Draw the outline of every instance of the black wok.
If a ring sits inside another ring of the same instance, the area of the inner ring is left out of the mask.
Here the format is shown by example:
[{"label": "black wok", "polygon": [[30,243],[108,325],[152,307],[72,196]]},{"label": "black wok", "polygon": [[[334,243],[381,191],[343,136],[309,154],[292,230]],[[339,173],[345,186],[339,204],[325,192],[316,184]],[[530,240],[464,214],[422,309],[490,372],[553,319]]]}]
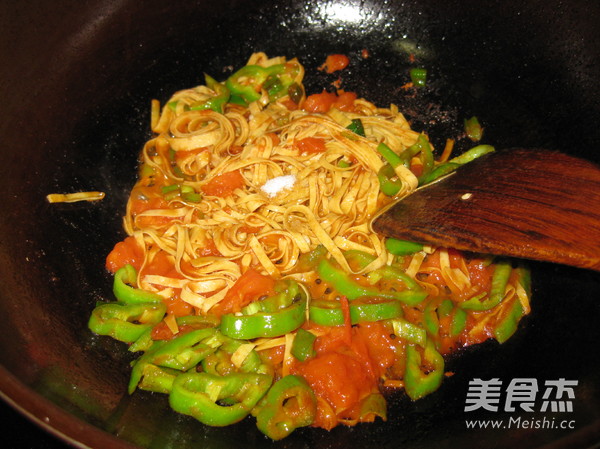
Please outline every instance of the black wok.
[{"label": "black wok", "polygon": [[[287,0],[275,2],[245,1],[38,1],[0,2],[0,79],[2,158],[0,173],[0,318],[0,387],[2,399],[50,433],[24,434],[17,417],[2,421],[4,434],[20,438],[12,447],[72,444],[81,447],[223,448],[276,446],[294,448],[589,447],[600,443],[600,280],[599,273],[546,264],[532,263],[534,286],[533,311],[513,338],[501,346],[491,342],[467,350],[448,363],[454,373],[435,394],[413,404],[401,393],[391,396],[388,422],[334,430],[302,429],[277,445],[264,438],[249,420],[227,429],[208,428],[169,411],[165,397],[145,393],[125,394],[131,357],[120,343],[92,336],[85,323],[96,301],[110,297],[111,280],[103,268],[104,256],[123,235],[121,220],[127,195],[134,181],[137,154],[148,134],[150,98],[166,100],[172,91],[201,83],[204,71],[222,80],[254,51],[299,58],[306,65],[308,93],[318,92],[334,79],[315,71],[329,53],[348,53],[352,64],[343,74],[343,87],[386,107],[392,101],[405,111],[416,129],[428,131],[437,147],[460,132],[462,120],[476,114],[485,126],[485,141],[499,147],[541,147],[560,150],[599,162],[600,132],[600,5],[596,0],[494,1]],[[536,379],[540,386],[538,407],[545,380],[577,380],[571,412],[509,410],[464,412],[470,379],[501,379],[505,385],[516,378]],[[102,189],[108,196],[99,203],[48,205],[46,193]],[[413,98],[398,87],[407,82],[410,52],[429,70],[429,85]],[[466,419],[530,420],[534,428],[467,429]],[[533,420],[543,418],[570,428],[536,428]],[[364,48],[372,54],[367,60],[359,56]]]}]

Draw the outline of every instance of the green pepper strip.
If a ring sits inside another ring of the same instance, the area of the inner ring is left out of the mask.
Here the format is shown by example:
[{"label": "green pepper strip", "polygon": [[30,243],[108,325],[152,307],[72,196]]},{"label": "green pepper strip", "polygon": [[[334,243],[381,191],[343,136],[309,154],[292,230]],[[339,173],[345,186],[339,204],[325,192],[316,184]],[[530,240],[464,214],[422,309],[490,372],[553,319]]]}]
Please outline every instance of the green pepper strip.
[{"label": "green pepper strip", "polygon": [[415,345],[407,345],[406,350],[406,368],[404,376],[405,391],[412,400],[417,400],[435,391],[441,384],[444,373],[444,360],[440,353],[437,351],[433,342],[428,340],[423,351],[423,356],[427,365],[433,369],[426,373],[421,370],[422,358]]},{"label": "green pepper strip", "polygon": [[415,87],[423,87],[426,85],[427,73],[427,69],[423,68],[411,68],[409,72],[410,76],[412,82]]},{"label": "green pepper strip", "polygon": [[113,302],[99,305],[93,310],[88,323],[89,329],[96,334],[110,336],[115,339],[123,342],[130,343],[134,342],[140,338],[146,331],[162,320],[166,312],[166,307],[163,303],[157,304],[126,304]]},{"label": "green pepper strip", "polygon": [[317,410],[317,400],[312,390],[304,378],[296,375],[287,375],[276,382],[269,390],[264,401],[259,407],[256,416],[258,429],[273,440],[279,440],[288,436],[297,428],[311,425],[315,421]]},{"label": "green pepper strip", "polygon": [[413,254],[423,249],[423,245],[418,243],[392,238],[387,238],[385,241],[385,247],[391,254],[396,255],[408,255]]},{"label": "green pepper strip", "polygon": [[[190,316],[177,317],[176,320],[178,326],[189,326],[198,329],[209,327],[216,327],[219,323],[219,319],[213,316],[189,315]],[[135,342],[131,344],[128,350],[131,352],[146,351],[153,345],[154,341],[152,338],[152,329],[147,329]]]},{"label": "green pepper strip", "polygon": [[143,390],[159,393],[164,393],[168,394],[172,390],[172,386],[175,379],[180,373],[180,371],[168,368],[164,368],[149,364],[145,364],[142,369],[142,377],[138,387]]},{"label": "green pepper strip", "polygon": [[250,315],[243,315],[227,314],[222,316],[221,320],[220,329],[223,334],[232,338],[247,340],[262,337],[271,338],[283,335],[298,328],[304,323],[305,319],[306,299],[302,299],[289,306],[276,312],[260,312]]},{"label": "green pepper strip", "polygon": [[450,327],[450,335],[454,337],[458,335],[463,331],[466,326],[467,314],[464,310],[459,307],[455,307],[454,302],[446,298],[440,305],[437,309],[437,313],[440,318],[453,314]]},{"label": "green pepper strip", "polygon": [[499,343],[503,343],[511,337],[517,329],[519,321],[523,315],[523,308],[521,303],[518,298],[514,298],[512,303],[509,307],[508,313],[497,322],[494,331],[494,336]]},{"label": "green pepper strip", "polygon": [[377,151],[382,155],[392,168],[395,168],[404,162],[404,160],[390,148],[385,143],[380,143],[377,147]]},{"label": "green pepper strip", "polygon": [[483,130],[476,116],[474,116],[469,119],[464,119],[464,125],[465,131],[469,139],[477,143],[482,138]]},{"label": "green pepper strip", "polygon": [[437,179],[454,171],[462,165],[466,164],[483,155],[494,151],[494,147],[487,145],[479,145],[469,150],[445,163],[439,165],[426,175],[423,175],[420,180],[421,185],[430,183]]},{"label": "green pepper strip", "polygon": [[[263,67],[256,65],[246,65],[229,77],[226,82],[226,86],[233,96],[240,97],[248,104],[259,99],[261,95],[260,90],[263,84],[269,76],[281,74],[284,70],[285,66],[281,64],[268,67]],[[246,78],[249,84],[243,84],[242,79]]]},{"label": "green pepper strip", "polygon": [[369,264],[376,260],[376,256],[370,254],[366,252],[359,250],[346,250],[343,254],[346,259],[351,266],[358,271],[365,269]]},{"label": "green pepper strip", "polygon": [[467,301],[460,303],[460,307],[464,309],[479,311],[484,311],[489,310],[498,305],[504,297],[507,284],[512,271],[512,266],[510,262],[506,261],[501,261],[496,263],[496,266],[492,278],[489,298],[483,301],[479,301],[478,297],[472,298]]},{"label": "green pepper strip", "polygon": [[417,325],[406,320],[402,318],[397,318],[392,320],[391,319],[394,334],[410,343],[416,344],[421,346],[425,346],[426,336],[426,331],[422,328]]},{"label": "green pepper strip", "polygon": [[314,271],[317,267],[320,260],[326,256],[328,252],[325,246],[320,243],[316,248],[308,253],[301,254],[298,260],[298,268],[304,271]]},{"label": "green pepper strip", "polygon": [[229,100],[231,95],[229,89],[223,84],[218,82],[207,74],[205,74],[205,84],[216,93],[216,95],[204,101],[192,104],[189,110],[203,110],[210,109],[216,112],[223,113],[224,107]]},{"label": "green pepper strip", "polygon": [[146,365],[150,364],[162,367],[185,371],[193,367],[202,361],[206,357],[216,351],[223,341],[216,328],[206,328],[191,331],[175,338],[169,341],[156,341],[149,350],[134,362],[129,384],[129,392],[132,393],[140,382],[143,376]]},{"label": "green pepper strip", "polygon": [[120,301],[127,304],[158,303],[162,303],[162,297],[154,293],[132,287],[127,284],[133,284],[137,282],[137,273],[135,269],[131,264],[126,265],[115,273],[113,285],[113,292],[116,298]]},{"label": "green pepper strip", "polygon": [[429,147],[429,143],[425,135],[421,133],[418,138],[416,142],[412,145],[404,150],[399,156],[400,162],[408,168],[410,167],[410,162],[412,158],[424,150]]},{"label": "green pepper strip", "polygon": [[384,396],[380,393],[372,393],[363,400],[360,406],[359,421],[364,421],[368,422],[372,420],[370,417],[373,416],[378,416],[385,421],[387,418],[387,404]]},{"label": "green pepper strip", "polygon": [[328,259],[324,259],[319,263],[318,272],[321,279],[331,284],[340,294],[345,296],[351,301],[357,298],[367,296],[398,300],[408,305],[415,305],[421,302],[427,296],[425,292],[410,290],[397,292],[395,291],[381,291],[372,287],[366,287],[361,285],[349,278],[347,274],[341,269],[335,267]]},{"label": "green pepper strip", "polygon": [[452,163],[463,165],[476,159],[488,153],[495,151],[494,147],[490,145],[479,145],[474,147],[460,155],[448,161]]},{"label": "green pepper strip", "polygon": [[351,131],[360,136],[365,137],[365,132],[363,124],[361,119],[352,119],[350,124],[346,128]]},{"label": "green pepper strip", "polygon": [[431,335],[437,335],[439,330],[439,318],[437,314],[437,308],[439,303],[435,298],[429,301],[423,312],[425,328]]},{"label": "green pepper strip", "polygon": [[436,167],[426,175],[424,175],[420,181],[421,185],[427,184],[448,174],[451,173],[461,166],[460,164],[449,162],[440,165]]},{"label": "green pepper strip", "polygon": [[[397,318],[403,316],[402,303],[394,299],[389,299],[383,302],[355,304],[357,303],[350,303],[350,312],[351,324],[367,322],[372,322]],[[316,300],[311,302],[309,309],[309,319],[316,324],[327,326],[339,326],[344,324],[344,316],[339,301],[332,301]]]},{"label": "green pepper strip", "polygon": [[[178,375],[174,382],[169,397],[169,402],[172,408],[177,412],[191,416],[206,425],[213,426],[227,426],[240,421],[248,415],[252,409],[265,394],[272,383],[272,377],[264,374],[244,373],[236,373],[221,377],[205,373],[190,372]],[[220,405],[216,402],[226,403],[228,405]]]},{"label": "green pepper strip", "polygon": [[402,186],[402,181],[398,178],[396,173],[392,166],[388,163],[385,163],[379,170],[377,174],[378,179],[380,186],[380,190],[387,196],[391,197],[397,194],[400,190]]},{"label": "green pepper strip", "polygon": [[455,337],[462,333],[466,326],[467,322],[467,314],[462,308],[457,307],[453,311],[454,315],[452,320],[450,332],[452,337]]},{"label": "green pepper strip", "polygon": [[253,350],[249,353],[239,368],[234,365],[231,360],[232,355],[245,341],[236,340],[221,335],[224,342],[216,351],[204,358],[201,362],[204,371],[212,374],[221,376],[231,374],[235,372],[239,372],[267,374],[272,374],[270,366],[262,363],[261,359],[257,352]]},{"label": "green pepper strip", "polygon": [[380,143],[377,148],[377,150],[384,158],[386,162],[379,170],[377,174],[380,185],[380,188],[383,193],[388,196],[394,196],[399,192],[402,186],[402,182],[398,177],[395,171],[396,167],[403,163],[402,158],[392,150],[384,143]]},{"label": "green pepper strip", "polygon": [[422,173],[418,178],[420,186],[424,184],[424,178],[425,180],[433,169],[434,165],[434,158],[431,146],[429,142],[425,136],[421,134],[417,143],[421,147],[420,156],[422,167]]},{"label": "green pepper strip", "polygon": [[316,352],[314,348],[314,343],[317,337],[312,333],[306,330],[299,328],[294,338],[291,350],[291,354],[297,359],[302,362],[316,355]]},{"label": "green pepper strip", "polygon": [[288,280],[278,281],[274,289],[277,293],[274,295],[265,299],[258,300],[251,303],[241,310],[242,314],[249,315],[261,312],[273,313],[291,305],[295,298],[301,297],[305,294],[297,282]]},{"label": "green pepper strip", "polygon": [[380,279],[394,280],[398,280],[404,283],[409,290],[413,290],[420,291],[422,290],[418,283],[412,278],[400,269],[396,267],[392,266],[384,266],[371,272],[367,275],[369,283],[373,284],[377,283]]}]

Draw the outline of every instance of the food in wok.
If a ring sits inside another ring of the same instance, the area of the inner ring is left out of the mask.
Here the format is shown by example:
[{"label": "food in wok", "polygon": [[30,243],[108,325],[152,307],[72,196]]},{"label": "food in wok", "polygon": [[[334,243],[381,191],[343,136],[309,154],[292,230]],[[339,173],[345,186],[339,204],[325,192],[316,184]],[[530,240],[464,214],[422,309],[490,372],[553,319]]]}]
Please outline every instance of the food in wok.
[{"label": "food in wok", "polygon": [[[383,109],[344,90],[306,95],[303,84],[304,68],[297,60],[254,53],[247,64],[221,83],[207,75],[204,85],[176,92],[163,107],[153,100],[152,136],[141,151],[139,177],[131,192],[124,221],[127,237],[108,254],[106,266],[114,275],[114,301],[97,305],[88,323],[92,331],[128,343],[130,351],[139,355],[133,364],[129,392],[141,389],[167,394],[172,408],[211,426],[227,426],[253,415],[259,429],[271,439],[282,439],[300,426],[328,428],[387,418],[385,394],[400,388],[414,401],[437,390],[445,376],[444,357],[461,348],[493,338],[503,343],[515,332],[520,318],[529,312],[529,271],[511,261],[386,238],[370,230],[370,219],[385,206],[494,148],[483,144],[452,158],[450,145],[438,155],[425,134],[413,129],[395,104]],[[425,82],[421,71],[414,84]]]}]

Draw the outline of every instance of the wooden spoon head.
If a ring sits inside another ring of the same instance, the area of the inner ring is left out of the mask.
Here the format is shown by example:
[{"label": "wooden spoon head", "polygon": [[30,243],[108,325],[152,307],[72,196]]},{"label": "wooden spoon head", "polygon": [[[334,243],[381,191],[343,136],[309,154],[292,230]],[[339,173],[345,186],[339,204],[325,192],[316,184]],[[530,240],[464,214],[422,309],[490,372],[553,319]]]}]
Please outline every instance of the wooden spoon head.
[{"label": "wooden spoon head", "polygon": [[510,149],[487,154],[463,166],[446,178],[420,189],[381,212],[371,223],[375,231],[390,237],[475,252],[545,261],[600,270],[600,168],[591,162],[561,153],[535,149]]}]

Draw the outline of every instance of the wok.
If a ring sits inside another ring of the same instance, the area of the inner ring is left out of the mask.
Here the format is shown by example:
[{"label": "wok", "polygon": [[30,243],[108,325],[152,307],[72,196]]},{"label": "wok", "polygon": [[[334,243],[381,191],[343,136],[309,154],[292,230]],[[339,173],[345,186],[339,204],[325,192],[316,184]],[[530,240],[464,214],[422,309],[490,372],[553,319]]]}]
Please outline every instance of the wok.
[{"label": "wok", "polygon": [[[416,129],[427,131],[437,147],[461,132],[462,120],[476,114],[485,127],[485,141],[498,147],[546,147],[599,162],[600,124],[600,5],[596,0],[492,1],[378,0],[188,1],[29,1],[0,3],[1,55],[0,80],[3,115],[0,125],[2,139],[0,246],[0,391],[5,402],[48,433],[11,427],[19,418],[4,419],[4,434],[18,438],[13,447],[141,447],[216,448],[280,446],[288,448],[589,447],[600,443],[600,360],[597,343],[600,338],[600,276],[595,272],[533,262],[533,310],[514,337],[502,345],[490,342],[464,351],[448,363],[453,372],[438,392],[413,404],[401,393],[391,395],[387,422],[333,430],[303,429],[276,445],[263,437],[249,419],[227,429],[207,428],[169,410],[164,396],[141,392],[125,394],[131,356],[121,344],[91,335],[85,323],[97,300],[110,299],[111,279],[103,267],[105,255],[122,236],[121,218],[128,193],[134,182],[137,154],[148,134],[150,98],[166,100],[173,91],[201,83],[204,72],[222,80],[254,51],[299,58],[307,69],[307,92],[317,93],[334,79],[316,70],[329,53],[346,53],[352,62],[342,76],[344,88],[386,107],[392,101],[405,111]],[[538,407],[545,380],[577,380],[570,412],[508,411],[464,410],[470,380],[499,378],[506,385],[516,378],[538,380]],[[467,429],[465,419],[512,419],[572,422],[568,429],[516,425],[501,429]],[[108,193],[102,202],[50,205],[44,200],[47,193],[98,190]],[[398,87],[407,82],[410,53],[428,70],[428,86],[413,97]],[[372,55],[366,59],[359,57],[364,48]],[[459,139],[459,150],[468,144]]]}]

